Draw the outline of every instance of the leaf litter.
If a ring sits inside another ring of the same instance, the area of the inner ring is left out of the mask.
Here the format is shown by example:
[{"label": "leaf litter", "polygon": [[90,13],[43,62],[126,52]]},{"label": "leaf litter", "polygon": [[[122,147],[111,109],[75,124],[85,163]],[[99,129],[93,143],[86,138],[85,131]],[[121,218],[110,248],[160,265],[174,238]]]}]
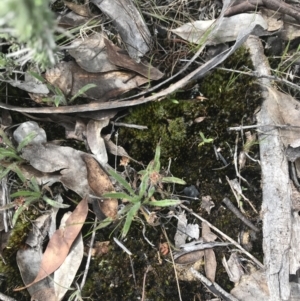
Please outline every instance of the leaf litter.
[{"label": "leaf litter", "polygon": [[[65,102],[66,107],[24,108],[13,107],[2,103],[1,108],[38,113],[80,113],[75,116],[47,117],[52,122],[63,124],[66,130],[66,137],[84,141],[93,155],[67,147],[55,145],[45,141],[21,145],[18,149],[22,158],[30,165],[20,164],[20,169],[28,180],[34,175],[40,185],[48,183],[61,182],[64,186],[84,198],[67,220],[66,225],[54,232],[43,255],[42,261],[36,260],[42,256],[41,247],[46,236],[47,220],[52,218],[45,214],[38,231],[33,230],[35,238],[29,238],[26,242],[29,246],[27,253],[20,250],[17,257],[22,277],[27,273],[32,279],[23,280],[33,298],[44,300],[61,300],[72,282],[82,259],[83,245],[80,232],[88,211],[88,202],[92,202],[94,211],[100,220],[107,217],[113,219],[117,218],[118,204],[117,198],[102,198],[104,193],[115,193],[117,187],[112,182],[106,170],[108,159],[106,148],[112,153],[123,157],[125,167],[133,160],[128,154],[125,149],[102,136],[101,130],[108,125],[110,117],[102,119],[97,110],[102,109],[120,108],[162,98],[193,80],[197,79],[219,64],[240,46],[252,31],[253,27],[258,24],[264,30],[255,34],[259,36],[287,25],[278,17],[276,21],[269,12],[263,11],[262,15],[256,14],[238,15],[224,19],[224,10],[216,27],[212,29],[213,34],[206,41],[207,45],[236,40],[236,44],[175,84],[153,95],[122,102],[116,100],[120,95],[149,83],[162,78],[164,74],[156,68],[141,59],[150,48],[152,38],[147,26],[135,6],[128,6],[128,1],[122,0],[112,3],[94,0],[93,3],[111,18],[120,35],[128,54],[124,50],[108,39],[104,33],[93,34],[86,38],[73,40],[69,52],[76,61],[58,63],[54,68],[47,70],[44,76],[47,81],[38,81],[27,73],[24,81],[6,80],[7,83],[31,93],[32,99],[43,104],[43,99],[57,93],[64,99],[80,96],[96,101],[83,106],[69,105]],[[204,257],[205,272],[208,279],[214,283],[216,270],[216,259],[213,247],[229,245],[228,243],[216,241],[216,236],[206,222],[202,222],[202,237],[199,237],[199,225],[188,223],[184,212],[176,212],[178,223],[174,246],[180,250],[174,253],[175,261],[181,265],[197,263],[201,265]],[[297,125],[298,121],[297,103],[292,97],[288,97],[274,89],[269,89],[270,95],[277,101],[268,104],[276,125],[289,124]],[[187,23],[180,27],[171,31],[189,42],[197,42],[208,33],[197,27],[199,23]],[[293,156],[287,153],[290,162],[297,164],[299,156],[297,146],[290,150],[297,142],[297,130],[281,128],[283,143]],[[88,7],[66,3],[76,14],[86,17],[91,16]],[[209,196],[202,198],[202,208],[209,212],[214,205]],[[70,272],[67,283],[54,274],[61,269],[62,275]],[[229,261],[234,261],[237,266],[228,268],[228,274],[240,268],[233,254]],[[133,218],[142,205],[137,201],[133,206],[137,211],[129,211]],[[237,23],[241,30],[241,20],[245,27],[242,33],[233,29]],[[141,187],[142,192],[154,198],[151,188],[147,191]],[[229,277],[234,282],[238,281],[243,273]],[[73,13],[73,22],[82,22],[87,18],[76,18]],[[52,272],[56,286],[58,282],[61,290],[53,288]],[[249,276],[257,280],[260,276],[254,272]],[[233,291],[238,295],[245,296],[236,287]],[[200,117],[194,122],[201,122],[207,117]],[[151,198],[152,205],[159,204],[157,200]],[[42,284],[42,289],[33,289],[37,284]],[[215,23],[207,21],[206,29]],[[35,125],[34,131],[43,131]],[[61,21],[67,24],[68,17],[63,21],[64,15]],[[32,259],[33,271],[29,272]],[[87,111],[96,111],[93,116]],[[37,118],[47,119],[46,115]],[[125,174],[124,179],[128,180],[129,176]],[[231,23],[236,17],[239,21]],[[165,247],[163,255],[168,254]],[[163,177],[166,181],[172,177]],[[96,85],[88,87],[92,82]],[[21,129],[28,125],[22,124]],[[23,138],[17,140],[20,144]],[[251,22],[251,29],[247,28]],[[7,167],[7,163],[2,164]]]}]

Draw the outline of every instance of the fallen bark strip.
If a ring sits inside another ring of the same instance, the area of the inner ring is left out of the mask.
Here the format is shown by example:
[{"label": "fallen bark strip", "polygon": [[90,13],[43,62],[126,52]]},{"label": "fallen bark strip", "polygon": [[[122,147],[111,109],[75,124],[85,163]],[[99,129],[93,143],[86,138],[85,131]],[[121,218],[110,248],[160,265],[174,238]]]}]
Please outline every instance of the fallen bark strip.
[{"label": "fallen bark strip", "polygon": [[[288,300],[290,295],[289,274],[289,254],[291,235],[291,204],[288,165],[280,135],[280,130],[271,126],[260,127],[261,133],[259,134],[260,148],[260,156],[262,172],[262,178],[263,200],[262,206],[263,226],[263,245],[265,270],[271,301],[284,300]],[[277,91],[273,90],[269,80],[265,78],[259,80],[262,88],[262,95],[264,99],[261,109],[257,116],[258,124],[264,125],[267,124],[275,125],[281,123],[276,118],[270,108],[275,105],[278,100],[274,96]],[[254,67],[259,75],[270,75],[270,68],[267,60],[264,54],[263,47],[260,40],[255,37],[251,36],[246,43],[249,49]]]},{"label": "fallen bark strip", "polygon": [[152,101],[159,100],[173,93],[187,85],[190,81],[201,78],[211,70],[220,64],[232,54],[246,41],[248,37],[254,29],[253,27],[249,27],[245,32],[240,33],[234,45],[222,53],[213,58],[201,66],[196,69],[180,80],[175,83],[171,85],[167,88],[155,94],[141,99],[129,100],[125,101],[119,100],[101,103],[97,102],[93,102],[88,104],[71,106],[51,107],[41,107],[37,108],[12,106],[4,103],[0,102],[0,108],[23,113],[55,114],[62,114],[71,113],[86,112],[102,110],[107,110],[126,107],[133,106],[145,103]]}]

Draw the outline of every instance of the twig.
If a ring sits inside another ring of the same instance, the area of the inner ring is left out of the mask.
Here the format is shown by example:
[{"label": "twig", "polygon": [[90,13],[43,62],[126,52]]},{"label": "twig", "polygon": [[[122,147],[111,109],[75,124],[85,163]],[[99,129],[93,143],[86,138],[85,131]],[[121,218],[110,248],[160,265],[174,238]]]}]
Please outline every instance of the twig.
[{"label": "twig", "polygon": [[240,126],[234,127],[230,127],[226,129],[229,131],[240,131],[245,129],[249,129],[265,127],[272,127],[276,128],[285,129],[300,128],[300,126],[295,126],[287,124],[286,125],[264,124],[260,124],[262,125],[257,124],[257,125]]},{"label": "twig", "polygon": [[234,245],[246,255],[256,264],[261,268],[263,269],[264,267],[264,265],[252,255],[247,251],[239,244],[234,240],[221,231],[210,223],[208,221],[197,214],[193,212],[194,211],[190,209],[184,205],[181,204],[180,207],[186,210],[191,214],[200,220],[206,222],[210,228],[211,228],[216,232],[226,239]]},{"label": "twig", "polygon": [[215,282],[213,283],[203,275],[201,274],[193,268],[190,269],[194,277],[195,277],[205,284],[210,291],[212,289],[210,288],[215,288],[221,295],[225,297],[229,300],[234,301],[239,301],[239,300],[226,291]]},{"label": "twig", "polygon": [[150,265],[148,265],[146,270],[144,274],[143,281],[142,297],[141,301],[145,301],[145,291],[146,281],[147,273],[148,273],[150,269]]},{"label": "twig", "polygon": [[[170,252],[171,257],[173,265],[175,277],[176,278],[176,282],[178,290],[179,300],[182,301],[181,293],[179,284],[178,277],[175,264],[174,258],[172,252]],[[168,237],[164,228],[162,226],[162,230],[165,236],[168,243],[169,249],[171,249],[170,247],[170,243]]]},{"label": "twig", "polygon": [[87,260],[85,269],[83,277],[81,282],[80,289],[82,290],[85,284],[89,268],[90,264],[90,262],[92,254],[92,249],[94,244],[95,236],[95,230],[97,223],[97,218],[95,215],[94,227],[93,232],[91,238]]},{"label": "twig", "polygon": [[[240,198],[237,194],[238,193],[243,199],[247,201],[252,208],[257,215],[258,213],[251,201],[242,193],[242,188],[241,190],[240,185],[237,180],[238,179],[234,179],[237,181],[232,180],[228,180],[230,179],[226,176],[226,179],[229,184],[232,191],[237,201],[239,208]],[[241,206],[241,211],[244,212],[243,208]]]},{"label": "twig", "polygon": [[232,204],[228,198],[224,198],[223,201],[223,202],[227,207],[230,210],[245,224],[250,228],[256,232],[260,231],[259,230],[256,226],[254,226],[252,222],[251,222],[243,215],[241,211]]}]

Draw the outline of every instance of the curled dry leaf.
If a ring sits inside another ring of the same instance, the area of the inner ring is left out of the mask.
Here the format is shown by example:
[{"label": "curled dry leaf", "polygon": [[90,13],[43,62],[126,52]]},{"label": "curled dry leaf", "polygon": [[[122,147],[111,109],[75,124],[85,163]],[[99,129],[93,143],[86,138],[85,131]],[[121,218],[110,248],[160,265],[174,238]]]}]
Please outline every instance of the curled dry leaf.
[{"label": "curled dry leaf", "polygon": [[70,9],[77,14],[84,17],[89,17],[90,15],[89,5],[85,4],[86,5],[79,5],[71,2],[65,1],[64,0],[64,4]]},{"label": "curled dry leaf", "polygon": [[58,269],[65,260],[74,241],[80,232],[87,215],[88,211],[88,205],[87,198],[84,198],[77,206],[68,219],[67,219],[65,228],[61,228],[56,231],[52,236],[43,255],[39,271],[34,281],[26,285],[25,287],[17,289],[15,290],[21,290],[30,286],[49,276],[52,273]]},{"label": "curled dry leaf", "polygon": [[141,62],[138,63],[127,55],[122,49],[116,46],[112,43],[109,40],[105,39],[105,43],[107,51],[109,61],[113,64],[114,64],[122,68],[133,71],[151,80],[159,80],[164,75],[159,70],[153,67],[149,64],[146,65]]},{"label": "curled dry leaf", "polygon": [[87,125],[87,141],[91,151],[94,154],[97,161],[104,165],[108,162],[108,158],[104,140],[101,136],[101,130],[109,124],[109,120],[110,119],[106,118],[102,120],[90,120]]},{"label": "curled dry leaf", "polygon": [[168,243],[164,242],[166,243],[160,243],[159,246],[159,250],[160,254],[164,256],[168,254],[169,252],[169,248]]},{"label": "curled dry leaf", "polygon": [[214,202],[213,202],[211,197],[209,196],[203,196],[202,199],[201,208],[206,210],[208,213],[209,215],[210,213],[210,212],[213,207],[215,207]]},{"label": "curled dry leaf", "polygon": [[[92,157],[88,155],[83,155],[82,158],[86,164],[87,170],[87,177],[89,185],[92,190],[96,196],[101,197],[104,193],[109,192],[113,192],[114,188],[109,177],[97,161]],[[118,200],[110,198],[111,199],[99,200],[94,200],[94,206],[95,208],[96,204],[100,207],[102,213],[107,217],[115,218],[117,214]],[[104,217],[96,215],[101,221]],[[95,212],[97,215],[97,212],[94,207]]]}]

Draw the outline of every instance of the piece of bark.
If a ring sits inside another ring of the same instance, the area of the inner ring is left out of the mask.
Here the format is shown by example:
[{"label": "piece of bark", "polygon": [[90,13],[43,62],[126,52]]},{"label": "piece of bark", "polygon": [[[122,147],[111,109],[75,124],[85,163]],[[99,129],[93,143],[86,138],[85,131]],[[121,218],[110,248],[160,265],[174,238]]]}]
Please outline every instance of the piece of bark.
[{"label": "piece of bark", "polygon": [[[259,141],[261,141],[260,146],[260,152],[262,172],[262,178],[263,200],[262,206],[263,228],[263,247],[266,278],[270,293],[270,300],[275,301],[284,300],[288,300],[290,294],[289,275],[289,254],[291,235],[291,205],[288,166],[287,158],[284,153],[280,133],[277,129],[270,125],[278,123],[275,116],[271,115],[269,109],[277,101],[273,94],[277,91],[271,87],[269,81],[265,79],[261,79],[262,95],[264,99],[261,109],[257,116],[258,124],[266,125],[260,129]],[[263,52],[263,47],[260,41],[254,37],[250,37],[247,42],[253,63],[257,73],[260,75],[270,75],[270,68]]]}]

